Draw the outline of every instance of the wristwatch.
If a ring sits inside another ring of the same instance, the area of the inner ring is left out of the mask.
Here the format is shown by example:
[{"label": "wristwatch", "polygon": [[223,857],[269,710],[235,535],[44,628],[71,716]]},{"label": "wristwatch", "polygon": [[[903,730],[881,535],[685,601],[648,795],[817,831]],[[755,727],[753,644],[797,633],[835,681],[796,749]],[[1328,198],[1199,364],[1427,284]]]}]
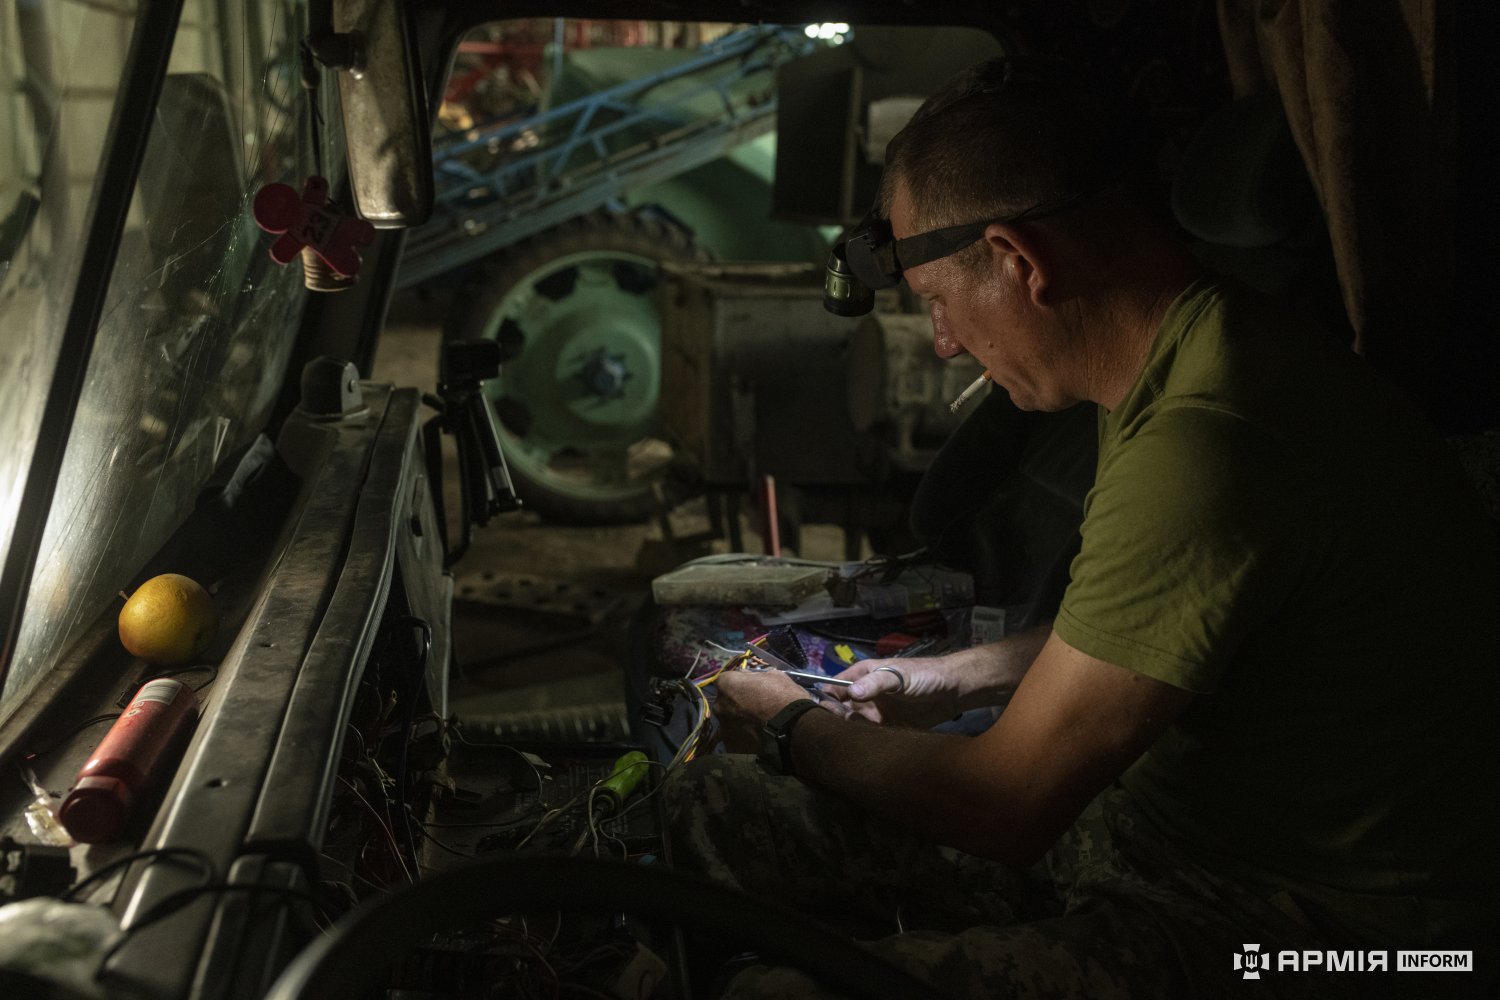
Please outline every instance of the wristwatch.
[{"label": "wristwatch", "polygon": [[762,730],[759,758],[761,764],[774,773],[790,776],[796,775],[791,750],[791,729],[805,713],[818,707],[817,702],[810,699],[800,699],[787,704],[771,718]]}]

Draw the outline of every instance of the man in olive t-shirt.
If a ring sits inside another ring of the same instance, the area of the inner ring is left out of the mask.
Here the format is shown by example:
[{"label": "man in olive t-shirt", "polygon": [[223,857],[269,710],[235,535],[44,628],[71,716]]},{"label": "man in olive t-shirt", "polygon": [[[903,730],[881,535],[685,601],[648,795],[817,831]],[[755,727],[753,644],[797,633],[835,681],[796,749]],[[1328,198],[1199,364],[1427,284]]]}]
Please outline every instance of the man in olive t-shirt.
[{"label": "man in olive t-shirt", "polygon": [[1118,406],[1102,415],[1098,477],[1086,504],[1082,549],[1055,625],[1056,634],[1078,650],[1201,695],[1120,778],[1136,803],[1174,840],[1214,870],[1290,899],[1372,944],[1418,947],[1450,921],[1462,925],[1482,883],[1496,884],[1499,855],[1488,846],[1494,829],[1478,822],[1500,774],[1494,739],[1500,619],[1496,548],[1451,459],[1408,407],[1343,346],[1235,285],[1200,279],[1182,293],[1167,312],[1140,375]]},{"label": "man in olive t-shirt", "polygon": [[[721,674],[714,713],[730,748],[761,747],[771,778],[726,755],[673,774],[664,794],[677,820],[677,859],[729,883],[813,909],[853,908],[893,932],[880,949],[952,997],[1349,997],[1491,987],[1500,962],[1493,830],[1500,724],[1500,556],[1495,537],[1429,429],[1352,353],[1289,313],[1204,273],[1177,235],[1120,176],[1126,120],[1106,93],[1058,68],[993,59],[960,76],[928,100],[889,147],[874,240],[930,313],[938,355],[973,354],[1020,409],[1054,411],[1088,400],[1101,409],[1100,459],[1071,581],[1055,624],[942,657],[860,662],[820,704],[777,672]],[[1477,975],[1415,978],[1395,972],[1393,949],[1469,949]],[[733,997],[823,996],[794,974],[771,969],[737,979]],[[992,728],[971,739],[927,729],[969,707],[1006,705]],[[1317,962],[1289,975],[1283,956]]]}]

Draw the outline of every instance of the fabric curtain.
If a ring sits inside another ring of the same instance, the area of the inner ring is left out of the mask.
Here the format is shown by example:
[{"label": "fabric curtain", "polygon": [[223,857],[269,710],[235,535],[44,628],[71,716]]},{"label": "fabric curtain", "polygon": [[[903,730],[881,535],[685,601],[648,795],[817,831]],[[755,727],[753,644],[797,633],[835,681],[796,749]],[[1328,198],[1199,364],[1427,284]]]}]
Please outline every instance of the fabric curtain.
[{"label": "fabric curtain", "polygon": [[1441,344],[1452,321],[1455,254],[1456,120],[1451,5],[1432,0],[1217,0],[1220,28],[1236,97],[1271,86],[1280,96],[1327,221],[1344,302],[1361,354],[1418,399],[1429,403],[1436,386]]}]

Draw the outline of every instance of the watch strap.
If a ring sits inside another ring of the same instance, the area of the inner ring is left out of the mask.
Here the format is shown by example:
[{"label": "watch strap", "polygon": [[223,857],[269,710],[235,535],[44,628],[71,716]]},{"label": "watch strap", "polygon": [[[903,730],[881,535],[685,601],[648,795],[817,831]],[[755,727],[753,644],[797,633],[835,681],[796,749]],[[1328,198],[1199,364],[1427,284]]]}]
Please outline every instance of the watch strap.
[{"label": "watch strap", "polygon": [[792,757],[791,738],[792,728],[803,715],[818,707],[817,701],[809,699],[799,699],[783,707],[768,721],[763,730],[762,762],[776,773],[792,776],[796,773]]}]

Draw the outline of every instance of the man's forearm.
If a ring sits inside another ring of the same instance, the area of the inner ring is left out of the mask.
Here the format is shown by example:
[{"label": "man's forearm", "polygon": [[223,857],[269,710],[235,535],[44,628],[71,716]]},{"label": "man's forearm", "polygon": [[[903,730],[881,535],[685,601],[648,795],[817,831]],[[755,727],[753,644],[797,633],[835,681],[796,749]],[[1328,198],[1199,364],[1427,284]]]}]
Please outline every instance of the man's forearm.
[{"label": "man's forearm", "polygon": [[875,725],[858,719],[843,720],[830,713],[813,711],[804,715],[795,728],[791,747],[797,773],[809,783],[828,790],[927,839],[972,853],[1020,865],[1030,864],[1039,849],[1023,816],[1014,815],[1005,802],[996,800],[996,789],[977,780],[977,769],[965,766],[962,756],[973,751],[974,740],[966,737]]},{"label": "man's forearm", "polygon": [[958,704],[961,711],[1004,704],[1013,693],[1020,680],[1042,649],[1051,633],[1051,626],[1039,626],[994,642],[949,655],[954,658],[956,671],[961,677]]},{"label": "man's forearm", "polygon": [[[844,720],[831,713],[810,712],[798,723],[791,746],[798,775],[928,839],[974,853],[1024,865],[1037,847],[1019,803],[998,800],[991,769],[964,760],[976,751],[975,739],[868,722],[858,717]],[[1009,700],[1052,632],[1046,625],[992,643],[939,657],[958,711],[1003,704]]]}]

